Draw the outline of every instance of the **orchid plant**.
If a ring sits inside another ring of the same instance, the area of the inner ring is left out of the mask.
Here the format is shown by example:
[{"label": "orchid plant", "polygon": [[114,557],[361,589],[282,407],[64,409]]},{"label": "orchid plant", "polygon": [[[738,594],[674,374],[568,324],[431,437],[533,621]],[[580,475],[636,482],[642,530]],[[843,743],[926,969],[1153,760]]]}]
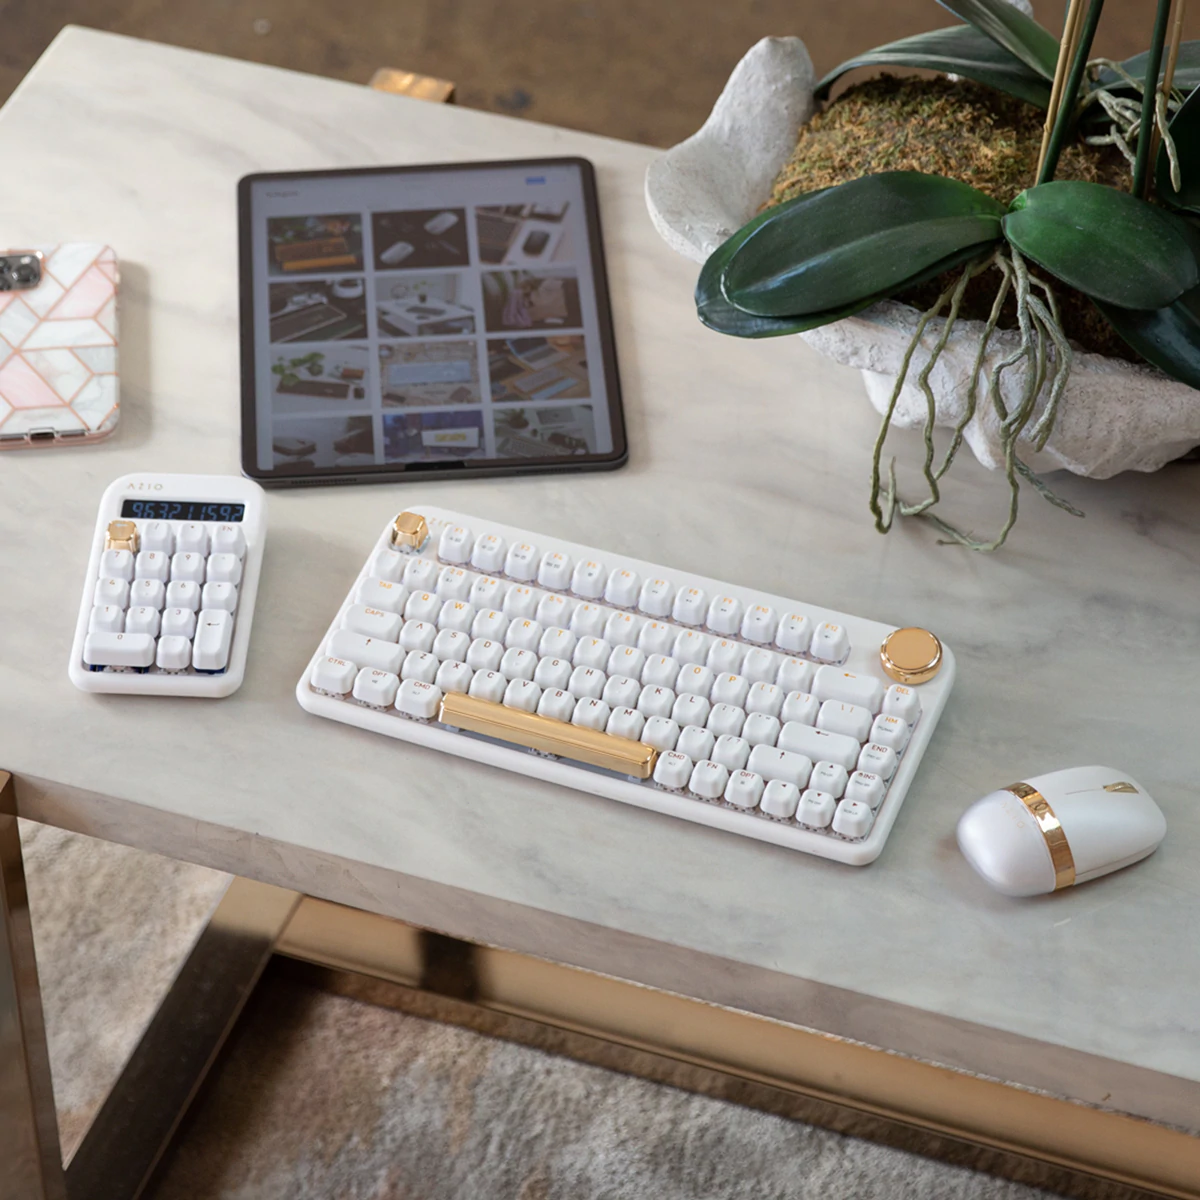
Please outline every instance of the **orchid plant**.
[{"label": "orchid plant", "polygon": [[[762,212],[715,251],[702,269],[695,296],[703,323],[735,337],[766,337],[804,331],[841,319],[944,273],[955,272],[934,305],[922,314],[908,349],[875,445],[870,503],[877,529],[886,533],[897,515],[929,518],[950,541],[986,551],[1002,546],[1015,521],[1022,478],[1053,503],[1082,516],[1028,469],[1017,450],[1021,441],[1041,450],[1052,432],[1071,367],[1072,351],[1059,320],[1053,280],[1086,295],[1125,341],[1145,360],[1192,387],[1200,388],[1200,42],[1181,41],[1184,0],[1176,0],[1172,32],[1171,0],[1158,0],[1150,49],[1124,62],[1088,59],[1105,0],[1071,0],[1060,39],[1005,0],[938,0],[965,23],[885,45],[840,65],[816,86],[819,99],[846,71],[869,66],[932,67],[1006,92],[1047,111],[1037,179],[1006,205],[957,179],[909,171],[875,173],[805,194]],[[977,410],[980,390],[998,418],[1010,495],[1009,516],[996,536],[978,541],[931,512],[940,499],[939,486]],[[979,346],[966,409],[940,462],[933,443],[935,400],[929,379],[954,327],[968,282],[995,267],[1000,282]],[[927,331],[935,338],[916,379],[927,405],[924,500],[907,504],[897,494],[894,462],[883,468],[883,445],[913,358]],[[1064,147],[1071,138],[1118,147],[1131,163],[1131,190],[1054,177]],[[1008,297],[1015,299],[1020,346],[984,371],[985,355]],[[1000,377],[1021,363],[1026,369],[1018,403],[1005,405]]]}]

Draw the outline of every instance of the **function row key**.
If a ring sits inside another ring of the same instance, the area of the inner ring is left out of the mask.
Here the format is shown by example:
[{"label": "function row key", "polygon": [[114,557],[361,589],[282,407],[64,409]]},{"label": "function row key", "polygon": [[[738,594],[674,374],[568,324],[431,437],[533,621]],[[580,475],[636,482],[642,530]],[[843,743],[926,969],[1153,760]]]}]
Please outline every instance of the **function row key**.
[{"label": "function row key", "polygon": [[151,520],[137,524],[137,542],[141,550],[171,555],[177,552],[194,553],[205,555],[209,553],[230,553],[241,559],[246,551],[245,533],[239,524],[214,524],[202,522],[175,523],[167,520]]}]

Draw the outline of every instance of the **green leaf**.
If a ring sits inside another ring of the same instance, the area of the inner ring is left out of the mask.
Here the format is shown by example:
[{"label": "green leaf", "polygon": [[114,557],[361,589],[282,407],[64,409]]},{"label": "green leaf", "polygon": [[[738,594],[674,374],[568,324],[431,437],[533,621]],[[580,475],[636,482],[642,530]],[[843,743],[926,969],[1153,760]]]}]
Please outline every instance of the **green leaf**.
[{"label": "green leaf", "polygon": [[1122,191],[1099,184],[1080,181],[1054,181],[1032,187],[1016,197],[1003,221],[1004,236],[1022,253],[1067,284],[1098,300],[1132,309],[1157,309],[1170,304],[1200,281],[1196,260],[1191,250],[1189,230],[1182,218]]},{"label": "green leaf", "polygon": [[1195,212],[1200,212],[1200,91],[1194,91],[1170,122],[1169,130],[1176,148],[1180,169],[1180,188],[1177,192],[1171,183],[1169,158],[1164,144],[1159,150],[1156,171],[1156,183],[1158,198],[1173,206]]},{"label": "green leaf", "polygon": [[[1188,94],[1200,84],[1200,41],[1192,40],[1181,43],[1172,87]],[[1150,52],[1145,51],[1122,62],[1121,66],[1137,81],[1144,81]],[[1098,77],[1099,85],[1115,91],[1129,86],[1117,73],[1108,68],[1102,68]]]},{"label": "green leaf", "polygon": [[979,30],[1045,78],[1053,81],[1057,64],[1060,41],[1042,26],[1005,0],[937,0],[946,8]]},{"label": "green leaf", "polygon": [[966,184],[943,177],[915,172],[888,172],[864,177],[795,199],[770,211],[733,251],[721,276],[721,290],[730,304],[750,314],[767,317],[791,317],[827,312],[868,298],[891,294],[918,273],[968,247],[982,247],[1001,238],[1002,205]]},{"label": "green leaf", "polygon": [[1185,293],[1171,304],[1154,311],[1137,311],[1097,302],[1097,306],[1123,339],[1148,361],[1176,379],[1196,389],[1200,389],[1200,287]]},{"label": "green leaf", "polygon": [[815,95],[822,99],[839,77],[857,67],[900,66],[928,69],[960,75],[1003,91],[1044,109],[1048,107],[1050,86],[1040,74],[971,25],[959,25],[913,36],[878,47],[841,64],[823,78],[817,86]]}]

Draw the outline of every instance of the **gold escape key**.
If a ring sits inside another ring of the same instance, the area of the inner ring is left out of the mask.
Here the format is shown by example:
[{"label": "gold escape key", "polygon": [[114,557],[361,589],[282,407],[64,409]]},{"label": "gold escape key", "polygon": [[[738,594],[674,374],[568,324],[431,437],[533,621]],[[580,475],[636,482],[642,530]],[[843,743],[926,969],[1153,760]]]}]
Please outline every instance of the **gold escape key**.
[{"label": "gold escape key", "polygon": [[932,679],[940,670],[943,655],[941,643],[936,636],[927,630],[915,627],[896,629],[884,639],[880,649],[880,658],[884,672],[891,678],[902,684],[915,685],[924,683]]},{"label": "gold escape key", "polygon": [[592,729],[559,722],[546,717],[458,693],[447,693],[442,700],[439,719],[442,723],[540,751],[642,779],[651,778],[659,753],[653,747]]},{"label": "gold escape key", "polygon": [[125,520],[112,520],[108,526],[105,541],[105,549],[127,550],[135,554],[139,547],[139,537],[137,527],[134,522]]},{"label": "gold escape key", "polygon": [[419,514],[406,511],[398,515],[393,524],[391,538],[392,546],[419,550],[429,536],[427,523],[424,517]]}]

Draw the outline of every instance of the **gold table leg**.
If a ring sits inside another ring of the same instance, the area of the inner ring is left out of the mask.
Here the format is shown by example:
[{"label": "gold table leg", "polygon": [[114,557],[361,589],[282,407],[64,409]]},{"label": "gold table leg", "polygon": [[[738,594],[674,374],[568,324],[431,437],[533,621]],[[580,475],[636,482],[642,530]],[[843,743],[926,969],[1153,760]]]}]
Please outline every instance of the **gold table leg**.
[{"label": "gold table leg", "polygon": [[66,1194],[35,957],[11,774],[0,770],[0,1200],[64,1200]]}]

